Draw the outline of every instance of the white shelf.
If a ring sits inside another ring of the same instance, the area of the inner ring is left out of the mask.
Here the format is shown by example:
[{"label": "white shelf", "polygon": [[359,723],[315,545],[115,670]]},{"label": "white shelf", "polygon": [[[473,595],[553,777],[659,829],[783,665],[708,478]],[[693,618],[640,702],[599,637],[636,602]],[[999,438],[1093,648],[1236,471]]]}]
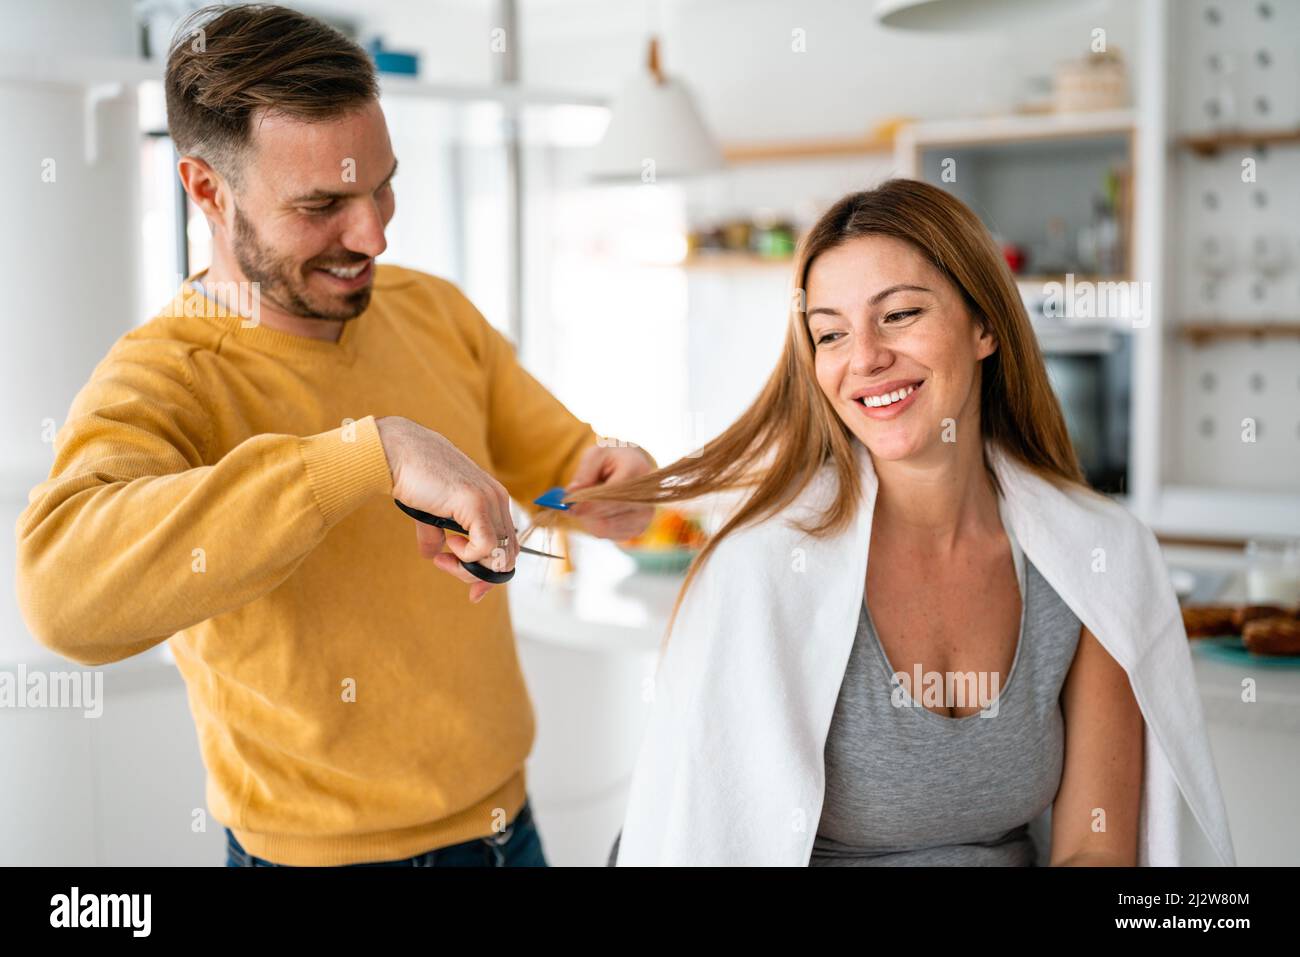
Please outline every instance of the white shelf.
[{"label": "white shelf", "polygon": [[1130,133],[1135,125],[1135,114],[1131,109],[1110,111],[994,116],[980,118],[925,121],[907,125],[898,134],[896,152],[900,162],[905,156],[910,167],[912,153],[917,146],[940,144],[978,144],[1109,135]]},{"label": "white shelf", "polygon": [[[133,85],[149,82],[163,82],[165,66],[164,62],[140,59],[100,57],[73,57],[54,59],[11,54],[0,62],[0,83],[78,87],[114,83]],[[569,91],[513,86],[480,84],[470,85],[423,82],[413,77],[380,73],[379,80],[383,95],[460,102],[497,102],[508,106],[549,105],[608,107],[607,101],[601,97]]]},{"label": "white shelf", "polygon": [[389,74],[379,74],[382,95],[445,101],[474,102],[497,102],[507,106],[576,106],[608,108],[608,101],[602,97],[569,91],[506,85],[466,85],[423,82],[411,77]]},{"label": "white shelf", "polygon": [[1300,495],[1168,484],[1162,487],[1152,514],[1141,516],[1157,533],[1193,537],[1232,539],[1247,539],[1257,537],[1300,537]]},{"label": "white shelf", "polygon": [[78,56],[60,58],[36,57],[20,54],[8,54],[0,63],[0,83],[8,83],[81,87],[109,83],[137,84],[147,82],[162,82],[164,73],[164,63],[140,59]]}]

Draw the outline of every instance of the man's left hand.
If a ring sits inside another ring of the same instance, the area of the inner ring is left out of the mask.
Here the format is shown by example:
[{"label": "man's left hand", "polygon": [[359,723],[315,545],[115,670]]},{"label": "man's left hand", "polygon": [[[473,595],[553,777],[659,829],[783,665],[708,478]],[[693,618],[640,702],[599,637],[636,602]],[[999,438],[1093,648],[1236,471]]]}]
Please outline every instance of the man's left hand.
[{"label": "man's left hand", "polygon": [[[638,477],[654,470],[658,466],[646,451],[636,446],[605,446],[597,445],[588,449],[584,454],[566,491],[574,491],[580,488],[609,484]],[[654,516],[654,507],[649,505],[630,505],[614,502],[582,502],[571,506],[567,513],[575,519],[583,530],[593,536],[622,542],[639,534],[647,528]]]}]

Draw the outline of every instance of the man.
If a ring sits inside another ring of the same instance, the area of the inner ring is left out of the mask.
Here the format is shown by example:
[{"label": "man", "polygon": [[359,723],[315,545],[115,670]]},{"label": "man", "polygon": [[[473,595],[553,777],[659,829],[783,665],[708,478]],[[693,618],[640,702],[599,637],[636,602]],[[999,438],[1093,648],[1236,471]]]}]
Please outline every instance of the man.
[{"label": "man", "polygon": [[[166,68],[169,129],[181,155],[178,175],[213,230],[213,260],[161,315],[119,339],[82,389],[58,438],[51,476],[33,491],[18,527],[18,589],[25,618],[42,644],[87,666],[119,661],[168,639],[187,686],[208,776],[207,803],[227,829],[230,864],[321,865],[369,863],[545,863],[528,811],[523,768],[534,734],[532,709],[518,664],[505,593],[465,572],[461,560],[512,568],[519,552],[508,499],[529,503],[549,487],[597,484],[645,474],[655,463],[636,448],[607,448],[518,364],[509,344],[453,285],[429,275],[377,263],[395,206],[392,153],[372,67],[362,50],[328,26],[285,8],[241,6],[203,10],[178,32]],[[650,510],[584,503],[573,516],[590,534],[623,540],[648,525]],[[468,539],[413,521],[395,507],[393,499],[460,522]]]}]

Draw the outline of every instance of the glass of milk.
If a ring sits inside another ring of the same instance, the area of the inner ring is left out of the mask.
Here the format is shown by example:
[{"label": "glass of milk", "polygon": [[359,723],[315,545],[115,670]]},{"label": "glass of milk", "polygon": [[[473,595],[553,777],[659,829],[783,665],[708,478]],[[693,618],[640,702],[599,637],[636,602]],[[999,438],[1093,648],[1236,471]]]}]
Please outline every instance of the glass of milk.
[{"label": "glass of milk", "polygon": [[1256,539],[1248,542],[1246,547],[1247,567],[1247,595],[1250,603],[1286,605],[1300,603],[1300,540],[1276,540]]}]

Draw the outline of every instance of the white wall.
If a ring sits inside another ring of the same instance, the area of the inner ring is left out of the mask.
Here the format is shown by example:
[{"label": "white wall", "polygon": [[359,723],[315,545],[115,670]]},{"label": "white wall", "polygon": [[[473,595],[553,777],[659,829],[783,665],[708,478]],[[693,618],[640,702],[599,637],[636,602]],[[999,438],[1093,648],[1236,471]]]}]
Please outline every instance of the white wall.
[{"label": "white wall", "polygon": [[[1105,28],[1109,45],[1125,53],[1134,49],[1135,4],[1120,0],[1101,5],[1099,14],[1066,15],[989,34],[916,33],[882,28],[873,21],[872,3],[831,0],[672,0],[660,4],[664,69],[687,80],[697,94],[706,122],[724,142],[862,134],[875,120],[898,113],[930,118],[1006,111],[1028,77],[1050,74],[1053,63],[1086,54],[1093,28]],[[646,33],[656,21],[654,4],[589,0],[522,0],[523,80],[541,85],[614,94],[626,76],[644,63]],[[794,29],[805,30],[806,53],[791,52]]]},{"label": "white wall", "polygon": [[[1038,77],[1048,78],[1057,62],[1085,54],[1095,28],[1105,28],[1109,47],[1132,51],[1137,28],[1131,3],[1101,4],[1100,13],[1060,17],[992,34],[922,34],[883,29],[871,17],[872,4],[811,0],[710,0],[706,2],[612,3],[593,0],[524,0],[521,6],[522,74],[525,84],[615,96],[628,75],[643,68],[647,35],[653,30],[661,36],[665,70],[687,81],[714,135],[724,144],[860,136],[886,117],[901,115],[929,118],[1008,112]],[[609,368],[644,390],[635,370],[644,360],[643,334],[657,322],[666,338],[685,328],[684,351],[673,360],[655,359],[664,386],[678,380],[676,366],[685,369],[686,396],[655,399],[690,425],[697,442],[714,435],[750,402],[775,363],[785,327],[788,277],[780,265],[756,271],[688,271],[682,312],[638,319],[637,305],[646,297],[604,293],[603,304],[529,301],[525,355],[581,415],[591,417],[600,431],[633,439],[677,428],[671,422],[648,428],[616,398],[597,403],[589,394]],[[660,191],[665,220],[677,219],[686,228],[766,208],[803,226],[847,191],[870,187],[895,172],[891,155],[743,166]],[[560,356],[543,348],[555,332],[603,351],[604,360],[579,382]],[[650,448],[659,456],[680,454],[691,441]],[[617,283],[628,292],[642,284],[625,273]],[[801,30],[805,53],[792,49],[795,30]],[[584,159],[578,154],[564,158],[578,168]],[[570,233],[577,227],[560,222],[556,228]]]},{"label": "white wall", "polygon": [[[96,106],[96,159],[88,163],[83,87],[72,84],[32,84],[11,80],[0,83],[0,113],[8,144],[0,153],[0,189],[8,227],[0,233],[0,257],[13,279],[6,287],[5,345],[0,360],[0,525],[7,531],[0,558],[0,671],[82,672],[41,649],[30,636],[16,606],[13,531],[30,488],[45,479],[53,456],[46,421],[61,426],[72,398],[114,340],[137,322],[139,137],[133,89]],[[192,831],[191,811],[204,805],[204,777],[183,688],[176,670],[151,654],[104,676],[103,713],[89,718],[82,710],[0,709],[0,755],[9,785],[0,790],[0,864],[221,863],[220,830]],[[7,3],[1,12],[0,55],[128,57],[136,52],[131,0],[60,0],[56,3]]]}]

